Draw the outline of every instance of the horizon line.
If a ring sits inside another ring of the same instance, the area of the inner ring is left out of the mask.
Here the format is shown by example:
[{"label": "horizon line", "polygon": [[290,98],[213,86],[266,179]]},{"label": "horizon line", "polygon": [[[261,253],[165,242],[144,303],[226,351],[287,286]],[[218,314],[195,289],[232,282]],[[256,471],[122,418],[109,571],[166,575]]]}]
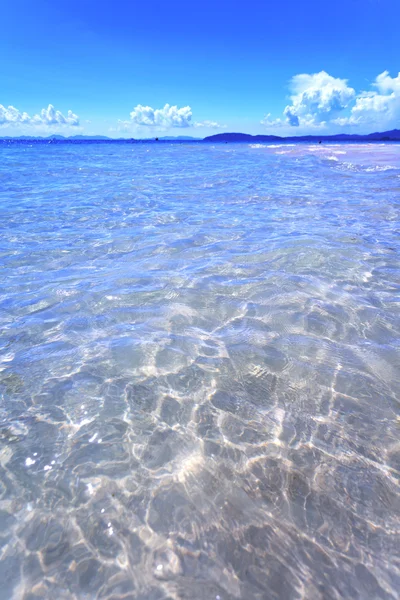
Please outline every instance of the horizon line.
[{"label": "horizon line", "polygon": [[166,142],[177,141],[181,142],[202,141],[243,141],[254,139],[269,141],[306,141],[310,140],[325,141],[333,140],[352,141],[360,140],[375,141],[400,141],[400,129],[393,129],[388,131],[378,132],[373,132],[366,134],[347,133],[327,134],[318,135],[314,134],[307,134],[292,136],[280,136],[272,134],[251,134],[239,132],[223,132],[204,137],[204,138],[180,135],[176,136],[169,135],[144,138],[124,137],[114,138],[103,135],[84,135],[64,136],[61,134],[54,134],[47,136],[33,136],[28,135],[12,136],[6,136],[0,137],[0,141],[44,141],[48,142],[77,141],[130,142]]}]

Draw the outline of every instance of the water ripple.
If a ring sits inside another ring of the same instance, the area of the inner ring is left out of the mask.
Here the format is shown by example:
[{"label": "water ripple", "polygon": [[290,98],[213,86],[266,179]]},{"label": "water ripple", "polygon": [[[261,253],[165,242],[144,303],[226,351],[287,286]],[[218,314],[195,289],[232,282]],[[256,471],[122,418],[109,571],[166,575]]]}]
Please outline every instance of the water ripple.
[{"label": "water ripple", "polygon": [[182,599],[396,599],[400,585],[400,447],[398,439],[400,384],[399,145],[250,145],[244,144],[44,145],[3,145],[0,166],[0,501],[2,598],[113,599]]}]

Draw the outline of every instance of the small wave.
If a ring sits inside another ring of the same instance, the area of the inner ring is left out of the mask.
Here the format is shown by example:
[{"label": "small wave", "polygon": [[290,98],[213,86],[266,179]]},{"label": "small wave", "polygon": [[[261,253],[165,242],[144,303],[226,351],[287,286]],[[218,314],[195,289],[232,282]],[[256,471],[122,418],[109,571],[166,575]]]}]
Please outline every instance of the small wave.
[{"label": "small wave", "polygon": [[339,159],[336,156],[332,155],[330,156],[325,156],[326,160],[338,162]]},{"label": "small wave", "polygon": [[349,162],[345,162],[343,163],[342,163],[344,168],[345,168],[352,171],[359,171],[360,169],[361,168],[357,165],[353,163]]},{"label": "small wave", "polygon": [[291,147],[295,147],[295,144],[273,144],[266,146],[269,148],[274,148]]},{"label": "small wave", "polygon": [[394,166],[388,165],[375,165],[377,166],[365,168],[366,172],[375,172],[392,170],[396,170],[399,168]]},{"label": "small wave", "polygon": [[257,144],[250,144],[249,147],[252,148],[263,148],[267,147],[267,146],[263,144],[259,144],[255,143]]}]

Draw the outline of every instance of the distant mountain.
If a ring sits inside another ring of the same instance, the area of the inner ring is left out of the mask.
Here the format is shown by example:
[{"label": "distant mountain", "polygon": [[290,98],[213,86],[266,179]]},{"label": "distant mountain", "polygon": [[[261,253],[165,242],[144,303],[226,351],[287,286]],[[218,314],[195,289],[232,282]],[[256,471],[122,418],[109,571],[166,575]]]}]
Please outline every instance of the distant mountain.
[{"label": "distant mountain", "polygon": [[256,137],[250,134],[240,133],[222,133],[218,134],[213,134],[215,135],[205,137],[202,141],[228,141],[226,142],[233,141],[252,141]]},{"label": "distant mountain", "polygon": [[[267,142],[271,143],[278,142],[316,142],[352,141],[356,142],[393,141],[400,141],[400,129],[394,129],[389,131],[372,133],[363,135],[355,134],[315,135],[281,137],[274,135],[254,135],[243,133],[221,133],[206,137],[202,139],[189,136],[165,136],[158,138],[158,141],[181,142],[194,142],[198,143],[205,142]],[[107,143],[156,143],[156,138],[146,139],[122,138],[115,139],[104,136],[93,136],[77,135],[70,137],[65,137],[61,135],[52,135],[48,137],[23,136],[15,137],[6,137],[0,138],[0,142],[20,142],[53,143],[94,143],[98,142]]]},{"label": "distant mountain", "polygon": [[58,134],[54,134],[47,137],[37,136],[25,136],[11,137],[9,136],[1,138],[0,139],[7,140],[17,140],[15,141],[24,140],[41,141],[45,140],[49,141],[54,140],[61,141],[76,140],[80,141],[89,140],[109,140],[113,139],[106,136],[90,136],[78,135],[67,137]]},{"label": "distant mountain", "polygon": [[49,138],[38,137],[32,136],[21,136],[15,137],[9,136],[5,136],[0,139],[4,140],[8,140],[25,141],[29,141],[44,140]]},{"label": "distant mountain", "polygon": [[254,135],[242,133],[221,133],[206,137],[203,141],[220,141],[224,142],[251,141],[272,141],[280,140],[284,139],[278,136],[270,135]]},{"label": "distant mountain", "polygon": [[203,141],[210,142],[256,142],[291,141],[289,142],[314,141],[316,142],[321,141],[400,141],[400,130],[396,129],[384,132],[377,132],[365,135],[355,134],[318,135],[294,136],[283,137],[270,135],[253,135],[241,133],[221,133],[206,137]]},{"label": "distant mountain", "polygon": [[[94,141],[98,140],[101,141],[117,141],[117,138],[111,138],[107,136],[97,135],[90,136],[86,135],[76,135],[67,137],[57,134],[46,137],[38,136],[23,136],[13,137],[7,136],[0,139],[7,140],[34,140],[32,141],[48,140],[67,141],[71,140],[76,141],[83,141],[87,140]],[[155,141],[156,139],[162,141],[199,141],[203,139],[190,136],[164,136],[157,138],[153,137],[144,139],[139,141]],[[134,138],[118,138],[118,141],[132,141]]]},{"label": "distant mountain", "polygon": [[11,142],[23,142],[46,143],[94,143],[98,142],[107,143],[143,143],[166,142],[203,142],[202,138],[196,138],[189,136],[176,136],[178,137],[167,136],[159,138],[155,138],[155,137],[142,139],[126,138],[110,138],[106,136],[93,136],[77,135],[69,137],[65,137],[61,135],[52,135],[47,137],[32,136],[4,137],[0,137],[0,142],[4,141]]}]

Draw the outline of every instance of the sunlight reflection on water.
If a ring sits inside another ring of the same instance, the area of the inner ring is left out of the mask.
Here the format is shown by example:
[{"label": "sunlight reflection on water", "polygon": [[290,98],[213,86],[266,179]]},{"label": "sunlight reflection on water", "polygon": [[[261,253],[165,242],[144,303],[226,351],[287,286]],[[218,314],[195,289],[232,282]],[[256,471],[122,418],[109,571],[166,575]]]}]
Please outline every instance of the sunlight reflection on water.
[{"label": "sunlight reflection on water", "polygon": [[228,599],[396,598],[399,590],[400,498],[399,394],[400,284],[399,235],[400,145],[212,145],[208,144],[96,145],[26,145],[0,146],[1,283],[0,288],[0,448],[1,598]]}]

